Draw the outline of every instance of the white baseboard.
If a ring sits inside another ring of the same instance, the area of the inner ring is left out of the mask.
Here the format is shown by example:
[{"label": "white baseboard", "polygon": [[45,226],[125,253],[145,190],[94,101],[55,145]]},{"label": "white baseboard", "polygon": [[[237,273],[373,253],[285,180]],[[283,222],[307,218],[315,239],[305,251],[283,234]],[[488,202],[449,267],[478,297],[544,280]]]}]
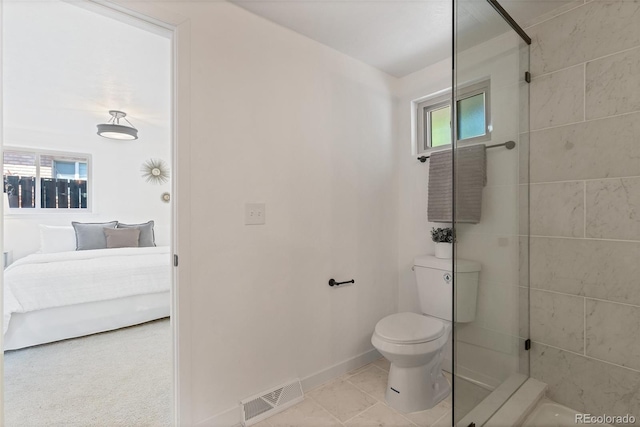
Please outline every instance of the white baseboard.
[{"label": "white baseboard", "polygon": [[241,427],[241,409],[239,405],[238,405],[223,412],[206,419],[195,424],[196,427]]},{"label": "white baseboard", "polygon": [[[375,348],[371,350],[322,370],[301,379],[302,388],[305,393],[314,388],[320,385],[339,377],[348,372],[368,364],[382,357]],[[196,427],[232,427],[241,426],[241,412],[239,405],[206,419],[195,424]]]},{"label": "white baseboard", "polygon": [[348,372],[368,364],[382,357],[380,353],[374,349],[372,349],[366,352],[345,361],[339,363],[315,373],[301,379],[302,388],[305,393],[314,388],[340,376]]}]

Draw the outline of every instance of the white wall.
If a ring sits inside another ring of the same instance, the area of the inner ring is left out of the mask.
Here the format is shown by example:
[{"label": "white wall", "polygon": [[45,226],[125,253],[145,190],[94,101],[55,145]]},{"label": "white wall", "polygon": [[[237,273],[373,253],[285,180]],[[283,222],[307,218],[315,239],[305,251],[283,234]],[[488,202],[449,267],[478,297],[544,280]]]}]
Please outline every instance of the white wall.
[{"label": "white wall", "polygon": [[397,194],[398,214],[398,263],[399,285],[399,311],[420,312],[415,276],[412,270],[413,260],[416,256],[434,253],[435,247],[430,236],[431,227],[446,226],[427,222],[428,181],[429,163],[422,163],[417,160],[418,155],[412,139],[412,101],[451,88],[452,82],[451,59],[440,62],[400,79],[397,91],[398,102],[396,116],[398,126],[396,146],[399,173]]},{"label": "white wall", "polygon": [[[519,146],[511,152],[503,148],[487,151],[488,182],[483,191],[482,220],[478,225],[458,224],[457,253],[459,258],[480,261],[483,269],[480,278],[476,321],[466,325],[459,324],[457,331],[459,372],[488,386],[496,386],[510,374],[518,370],[518,279],[519,264],[518,195],[518,157]],[[417,255],[434,253],[434,247],[429,234],[431,227],[451,226],[447,224],[428,223],[427,216],[429,163],[419,163],[411,137],[411,101],[450,88],[452,84],[451,60],[445,60],[399,80],[399,88],[397,157],[399,162],[398,215],[398,261],[399,311],[420,312],[414,274],[411,270],[413,259]],[[491,40],[458,55],[458,85],[487,78],[491,78],[491,112],[493,131],[487,145],[512,140],[519,142],[519,54],[517,36],[510,34]]]},{"label": "white wall", "polygon": [[[4,133],[3,144],[5,148],[34,148],[90,154],[92,158],[91,213],[54,213],[10,214],[5,216],[5,250],[13,251],[14,260],[39,249],[39,233],[37,224],[69,225],[72,220],[90,222],[114,220],[132,224],[154,219],[157,245],[168,245],[170,236],[170,205],[161,201],[160,195],[171,188],[169,184],[157,185],[146,183],[140,173],[141,164],[149,158],[159,158],[170,164],[170,39],[110,19],[63,2],[5,2],[3,11],[4,111]],[[139,129],[139,140],[128,142],[109,140],[96,135],[96,125],[108,120],[108,109],[121,109],[129,113],[131,122]]]},{"label": "white wall", "polygon": [[[238,400],[293,378],[303,378],[371,349],[370,337],[377,320],[394,311],[396,298],[394,202],[395,183],[391,87],[393,79],[376,70],[303,37],[225,3],[191,3],[178,9],[191,18],[192,35],[192,186],[207,198],[192,201],[194,232],[191,240],[194,266],[192,289],[193,362],[193,419],[197,422],[237,404]],[[267,203],[266,226],[243,226],[243,203],[255,201]],[[339,280],[356,279],[356,285],[335,290],[326,284],[331,276]]]},{"label": "white wall", "polygon": [[[393,78],[355,60],[225,2],[162,2],[159,6],[190,20],[190,140],[191,235],[179,237],[190,241],[190,312],[181,314],[181,322],[188,322],[193,344],[191,348],[191,418],[194,423],[212,423],[214,415],[237,407],[239,400],[294,378],[304,378],[373,349],[369,341],[376,321],[396,310],[397,294],[395,208],[396,171],[394,167]],[[245,226],[243,218],[245,202],[266,202],[266,226]],[[335,289],[326,284],[331,277],[341,280],[355,278],[356,285]]]}]

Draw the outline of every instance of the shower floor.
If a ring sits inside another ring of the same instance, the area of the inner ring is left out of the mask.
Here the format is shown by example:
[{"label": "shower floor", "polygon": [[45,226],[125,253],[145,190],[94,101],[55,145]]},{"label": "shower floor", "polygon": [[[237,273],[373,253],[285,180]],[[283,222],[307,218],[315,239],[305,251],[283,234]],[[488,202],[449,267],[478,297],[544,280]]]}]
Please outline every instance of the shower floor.
[{"label": "shower floor", "polygon": [[[536,406],[534,409],[524,422],[523,427],[561,427],[576,426],[576,414],[581,413],[574,410],[556,403],[544,397]],[[611,427],[609,424],[590,424],[596,426],[604,426]]]}]

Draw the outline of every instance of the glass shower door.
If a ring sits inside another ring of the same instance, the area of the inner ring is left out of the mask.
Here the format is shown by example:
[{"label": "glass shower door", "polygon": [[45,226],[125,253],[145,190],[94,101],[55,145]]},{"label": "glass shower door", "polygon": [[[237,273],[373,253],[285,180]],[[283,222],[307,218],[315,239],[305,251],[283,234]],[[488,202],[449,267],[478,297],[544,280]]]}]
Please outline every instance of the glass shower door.
[{"label": "glass shower door", "polygon": [[454,273],[453,384],[453,426],[482,425],[528,377],[529,362],[525,342],[529,335],[528,314],[528,86],[524,73],[528,70],[529,47],[527,43],[487,1],[457,0],[454,6],[454,34],[453,113],[452,117],[454,180]]}]

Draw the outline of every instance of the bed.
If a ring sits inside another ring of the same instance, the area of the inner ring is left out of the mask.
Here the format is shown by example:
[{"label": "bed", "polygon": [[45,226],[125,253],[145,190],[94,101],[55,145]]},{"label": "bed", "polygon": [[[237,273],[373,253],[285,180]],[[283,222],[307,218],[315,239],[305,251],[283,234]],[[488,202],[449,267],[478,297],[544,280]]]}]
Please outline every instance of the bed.
[{"label": "bed", "polygon": [[169,247],[143,247],[139,248],[121,248],[34,254],[24,257],[8,267],[4,274],[4,350],[12,350],[116,329],[170,316],[170,291],[172,274]]}]

